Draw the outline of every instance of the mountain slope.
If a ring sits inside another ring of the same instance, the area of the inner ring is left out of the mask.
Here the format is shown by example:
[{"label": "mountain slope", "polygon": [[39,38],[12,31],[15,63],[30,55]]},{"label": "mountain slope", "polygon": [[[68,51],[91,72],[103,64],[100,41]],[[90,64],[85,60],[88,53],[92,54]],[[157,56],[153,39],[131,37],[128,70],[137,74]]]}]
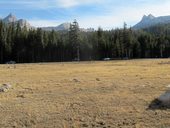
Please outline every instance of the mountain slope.
[{"label": "mountain slope", "polygon": [[141,21],[135,25],[134,24],[133,29],[141,29],[149,27],[160,24],[165,24],[170,23],[170,16],[165,16],[155,17],[151,14],[147,16],[145,15],[144,15]]},{"label": "mountain slope", "polygon": [[17,20],[16,16],[11,13],[1,21],[4,21],[2,22],[8,23],[17,22]]},{"label": "mountain slope", "polygon": [[50,31],[54,30],[55,31],[68,31],[70,27],[70,23],[65,23],[61,24],[59,26],[53,27],[42,27],[43,30]]},{"label": "mountain slope", "polygon": [[159,35],[157,36],[161,35],[165,35],[163,34],[170,35],[170,23],[166,23],[168,24],[162,24],[156,25],[142,29],[144,31],[151,33],[155,35]]},{"label": "mountain slope", "polygon": [[27,21],[23,19],[19,19],[19,21],[16,17],[16,16],[11,13],[9,15],[3,19],[1,19],[4,23],[9,24],[14,23],[15,25],[19,24],[21,28],[26,27],[27,29],[31,29],[34,28],[34,27],[30,25]]},{"label": "mountain slope", "polygon": [[[63,23],[55,27],[42,27],[43,30],[48,31],[53,31],[51,30],[58,31],[69,31],[71,23],[65,22],[67,23]],[[86,28],[80,28],[80,31],[83,32],[92,32],[95,30],[93,28],[89,28],[85,29]]]}]

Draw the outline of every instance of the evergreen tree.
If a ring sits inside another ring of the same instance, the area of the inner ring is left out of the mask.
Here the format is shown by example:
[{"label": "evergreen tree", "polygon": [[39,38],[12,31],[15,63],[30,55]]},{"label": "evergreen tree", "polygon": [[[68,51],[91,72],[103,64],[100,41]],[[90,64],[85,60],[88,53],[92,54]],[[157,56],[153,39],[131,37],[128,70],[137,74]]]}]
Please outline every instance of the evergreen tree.
[{"label": "evergreen tree", "polygon": [[1,21],[0,22],[0,62],[3,63],[4,62],[4,58],[5,54],[4,53],[5,49],[6,37],[6,28],[5,24]]},{"label": "evergreen tree", "polygon": [[79,61],[80,59],[80,49],[79,34],[79,26],[77,21],[75,19],[74,21],[70,26],[69,36],[69,40],[72,45],[72,51],[73,49],[72,53],[72,57],[74,57],[71,59],[75,59]]}]

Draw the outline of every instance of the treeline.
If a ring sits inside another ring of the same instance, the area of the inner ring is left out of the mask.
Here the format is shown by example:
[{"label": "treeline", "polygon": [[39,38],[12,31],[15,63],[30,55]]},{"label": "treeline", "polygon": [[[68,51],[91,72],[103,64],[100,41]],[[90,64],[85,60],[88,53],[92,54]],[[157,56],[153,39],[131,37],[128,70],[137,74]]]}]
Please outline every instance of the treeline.
[{"label": "treeline", "polygon": [[[135,31],[130,28],[127,28],[125,23],[123,29],[118,29],[107,31],[105,31],[100,28],[94,32],[79,32],[78,22],[74,21],[70,28],[70,32],[43,31],[41,28],[28,30],[26,27],[22,28],[18,25],[12,24],[6,24],[0,21],[0,63],[4,63],[8,61],[13,60],[19,63],[42,62],[72,61],[75,60],[100,60],[104,58],[113,58],[118,59],[129,58],[161,58],[170,57],[170,34],[165,30],[158,27],[157,29],[152,28],[151,30],[147,29],[147,31]],[[156,31],[160,31],[159,35]]]}]

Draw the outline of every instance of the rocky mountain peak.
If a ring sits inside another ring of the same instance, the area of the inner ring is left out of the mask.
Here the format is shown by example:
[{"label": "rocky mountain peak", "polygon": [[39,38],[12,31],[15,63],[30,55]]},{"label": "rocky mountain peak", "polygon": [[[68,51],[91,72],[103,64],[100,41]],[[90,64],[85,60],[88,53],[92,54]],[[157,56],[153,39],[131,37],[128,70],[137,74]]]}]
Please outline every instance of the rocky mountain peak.
[{"label": "rocky mountain peak", "polygon": [[162,16],[156,17],[151,14],[147,15],[149,16],[144,15],[141,21],[132,27],[134,29],[142,29],[157,25],[160,24],[158,25],[163,24],[169,24],[170,22],[170,16]]},{"label": "rocky mountain peak", "polygon": [[151,14],[150,15],[149,13],[148,18],[153,19],[156,17]]},{"label": "rocky mountain peak", "polygon": [[16,16],[11,13],[9,15],[3,19],[3,21],[7,23],[16,22],[17,20]]},{"label": "rocky mountain peak", "polygon": [[27,22],[28,21],[24,19],[20,19],[18,20],[14,14],[10,13],[8,16],[1,20],[3,21],[3,22],[8,24],[13,23],[17,26],[18,22],[21,28],[26,27],[27,29],[31,29],[35,27],[33,27]]},{"label": "rocky mountain peak", "polygon": [[149,16],[144,15],[142,19],[142,21],[156,19],[154,18],[156,17],[151,14],[147,15]]}]

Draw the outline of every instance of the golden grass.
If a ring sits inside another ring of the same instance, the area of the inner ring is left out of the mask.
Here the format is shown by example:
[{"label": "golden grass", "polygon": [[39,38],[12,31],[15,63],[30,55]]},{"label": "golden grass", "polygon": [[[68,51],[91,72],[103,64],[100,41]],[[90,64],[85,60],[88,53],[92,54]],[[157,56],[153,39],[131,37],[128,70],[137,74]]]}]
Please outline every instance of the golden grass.
[{"label": "golden grass", "polygon": [[149,105],[154,99],[167,90],[166,86],[170,84],[170,60],[166,59],[158,60],[151,59],[149,60],[134,60],[99,62],[61,63],[23,64],[17,64],[15,69],[6,65],[0,65],[0,84],[9,83],[14,87],[5,93],[0,93],[0,127],[25,127],[36,128],[51,127],[64,128],[73,127],[77,128],[82,127],[121,127],[138,128],[149,127],[147,128],[156,127],[166,127],[170,126],[170,109],[163,110],[159,109],[151,110],[153,109],[147,109]]}]

